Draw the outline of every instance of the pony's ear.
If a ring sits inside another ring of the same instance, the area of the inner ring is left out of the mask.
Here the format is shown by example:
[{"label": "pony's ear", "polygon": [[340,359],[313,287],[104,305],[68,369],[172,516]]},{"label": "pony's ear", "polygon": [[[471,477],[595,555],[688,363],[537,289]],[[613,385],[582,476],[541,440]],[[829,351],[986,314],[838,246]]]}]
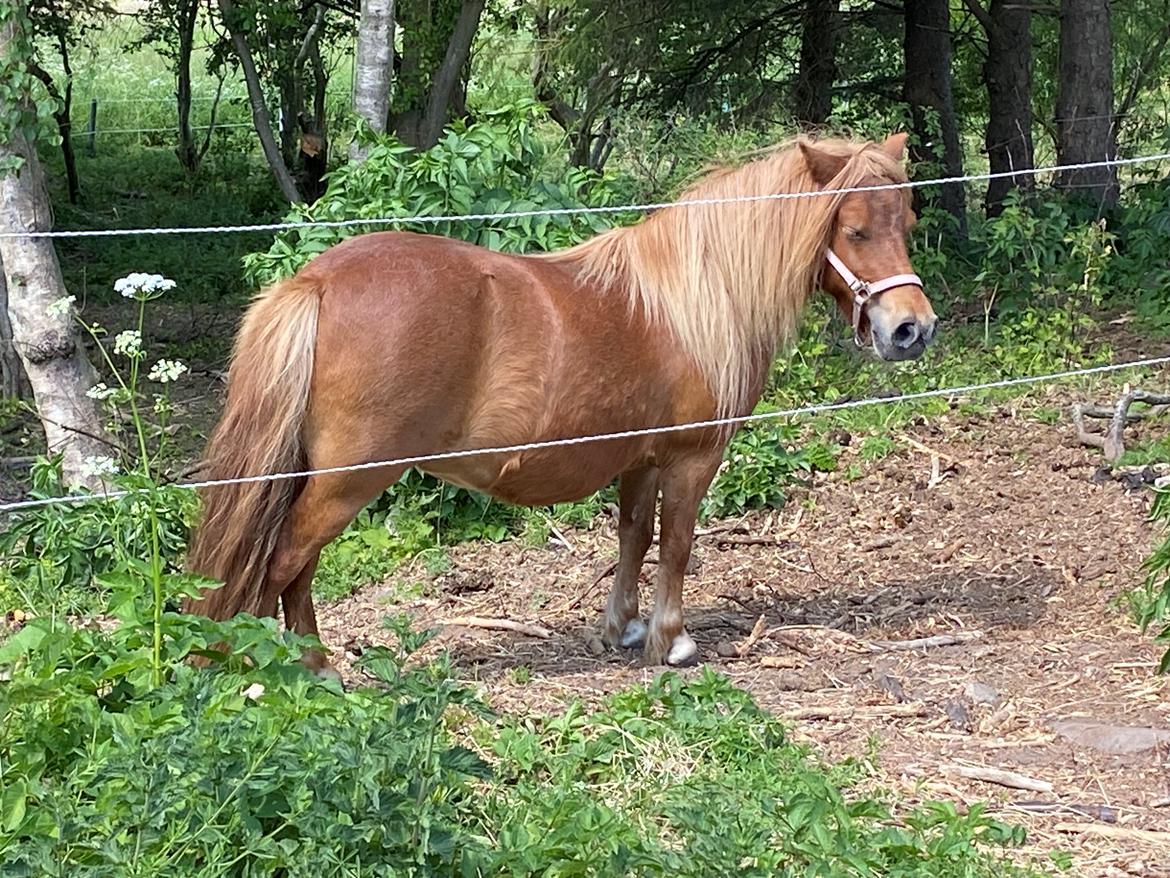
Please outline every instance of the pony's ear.
[{"label": "pony's ear", "polygon": [[830,183],[846,165],[847,161],[845,157],[837,156],[801,141],[798,146],[814,180],[819,186],[824,186]]},{"label": "pony's ear", "polygon": [[904,132],[900,132],[889,136],[881,145],[881,149],[889,156],[896,161],[903,161],[905,154],[905,150],[908,138],[908,134]]}]

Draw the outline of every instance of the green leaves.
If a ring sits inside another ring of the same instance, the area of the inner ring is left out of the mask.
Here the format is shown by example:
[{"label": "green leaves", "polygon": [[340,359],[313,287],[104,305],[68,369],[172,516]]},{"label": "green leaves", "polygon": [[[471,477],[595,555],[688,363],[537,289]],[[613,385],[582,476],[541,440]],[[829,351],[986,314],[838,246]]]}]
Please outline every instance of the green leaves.
[{"label": "green leaves", "polygon": [[[556,165],[531,130],[544,111],[533,102],[523,102],[489,114],[469,125],[457,122],[432,149],[419,153],[390,137],[366,138],[374,144],[362,164],[343,166],[330,173],[327,193],[312,207],[296,206],[286,218],[290,221],[485,214],[611,204],[619,201],[624,189],[617,177],[573,169],[567,173]],[[364,232],[396,229],[444,235],[509,252],[556,249],[574,244],[614,224],[614,215],[532,216],[508,221],[419,222],[333,228],[296,229],[279,234],[269,250],[245,257],[245,270],[251,282],[263,285],[294,273],[312,257],[345,238]]]},{"label": "green leaves", "polygon": [[741,431],[734,437],[727,450],[724,463],[703,502],[702,511],[703,516],[725,517],[753,509],[782,507],[787,501],[786,489],[803,475],[835,469],[838,448],[822,442],[813,442],[801,448],[791,447],[797,438],[795,427],[762,422]]}]

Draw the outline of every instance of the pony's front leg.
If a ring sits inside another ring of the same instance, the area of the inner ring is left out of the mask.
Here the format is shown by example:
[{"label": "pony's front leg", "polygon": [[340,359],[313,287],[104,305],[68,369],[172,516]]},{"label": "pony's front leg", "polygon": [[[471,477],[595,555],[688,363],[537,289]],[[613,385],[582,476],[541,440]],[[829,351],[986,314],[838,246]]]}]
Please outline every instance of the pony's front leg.
[{"label": "pony's front leg", "polygon": [[651,544],[658,493],[658,468],[645,467],[623,473],[620,479],[619,518],[619,558],[605,614],[603,640],[608,647],[639,648],[645,644],[647,628],[639,616],[639,579],[645,555]]},{"label": "pony's front leg", "polygon": [[698,506],[718,468],[722,454],[719,450],[698,453],[678,460],[662,471],[662,498],[658,582],[645,655],[646,663],[685,666],[697,663],[698,647],[685,631],[682,600],[683,579],[691,552]]}]

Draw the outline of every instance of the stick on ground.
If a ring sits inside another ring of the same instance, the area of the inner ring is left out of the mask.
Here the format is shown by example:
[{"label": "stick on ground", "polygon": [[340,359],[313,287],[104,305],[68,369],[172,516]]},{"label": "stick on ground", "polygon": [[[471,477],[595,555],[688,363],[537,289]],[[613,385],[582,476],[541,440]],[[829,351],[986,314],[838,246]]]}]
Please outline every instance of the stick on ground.
[{"label": "stick on ground", "polygon": [[945,773],[957,774],[962,777],[992,783],[1011,788],[1043,793],[1049,793],[1053,792],[1053,786],[1050,782],[1034,778],[1014,772],[985,767],[949,765],[942,768]]},{"label": "stick on ground", "polygon": [[451,626],[468,627],[510,631],[521,634],[542,639],[547,639],[551,637],[551,631],[538,625],[519,622],[508,619],[487,618],[472,616],[464,616],[446,620],[440,623],[445,626]]}]

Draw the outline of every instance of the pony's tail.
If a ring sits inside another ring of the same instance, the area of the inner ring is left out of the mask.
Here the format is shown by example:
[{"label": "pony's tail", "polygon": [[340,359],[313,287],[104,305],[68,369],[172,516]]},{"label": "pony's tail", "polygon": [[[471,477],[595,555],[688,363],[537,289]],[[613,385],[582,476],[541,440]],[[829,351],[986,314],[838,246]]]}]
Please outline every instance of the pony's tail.
[{"label": "pony's tail", "polygon": [[[233,351],[225,410],[204,453],[209,480],[234,479],[303,469],[302,426],[310,392],[321,290],[315,282],[295,278],[278,283],[260,295],[246,314]],[[202,518],[189,546],[188,567],[193,572],[226,584],[186,603],[183,610],[221,620],[242,612],[260,615],[266,571],[283,523],[301,485],[301,479],[283,479],[212,485],[201,491]]]}]

